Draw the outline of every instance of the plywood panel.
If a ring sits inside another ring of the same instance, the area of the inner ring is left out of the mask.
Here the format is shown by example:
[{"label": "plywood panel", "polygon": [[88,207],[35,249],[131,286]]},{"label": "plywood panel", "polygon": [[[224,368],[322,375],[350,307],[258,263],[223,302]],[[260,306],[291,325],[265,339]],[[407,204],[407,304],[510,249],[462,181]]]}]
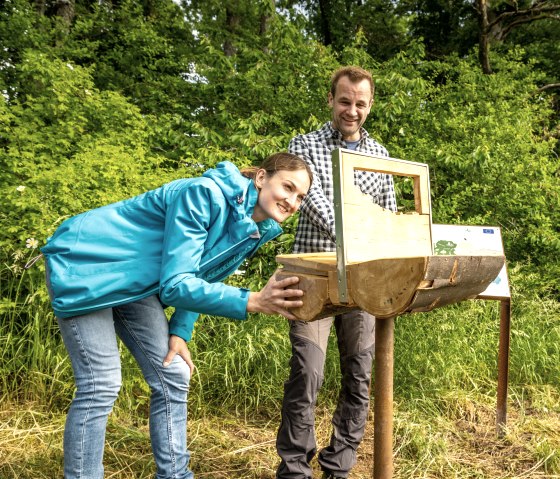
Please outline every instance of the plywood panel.
[{"label": "plywood panel", "polygon": [[[423,256],[432,254],[431,227],[431,211],[430,204],[428,167],[424,164],[374,156],[342,149],[333,154],[333,174],[340,174],[341,178],[334,183],[341,189],[335,194],[340,204],[340,210],[336,216],[337,246],[344,256],[340,269],[351,263],[386,258]],[[375,204],[370,196],[362,193],[354,184],[354,170],[370,171],[410,177],[414,178],[415,205],[416,213],[404,214],[391,212]]]},{"label": "plywood panel", "polygon": [[346,224],[344,234],[344,241],[346,252],[346,264],[355,262],[386,258],[424,256],[432,254],[431,236],[429,219],[429,215],[392,213],[370,202],[359,205],[345,204],[346,212]]}]

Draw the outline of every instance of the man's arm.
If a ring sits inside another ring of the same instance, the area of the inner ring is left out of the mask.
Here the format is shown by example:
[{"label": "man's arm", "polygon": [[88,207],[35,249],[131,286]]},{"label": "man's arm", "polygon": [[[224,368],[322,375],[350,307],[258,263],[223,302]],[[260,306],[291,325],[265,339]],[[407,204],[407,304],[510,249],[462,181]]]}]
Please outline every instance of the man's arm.
[{"label": "man's arm", "polygon": [[301,205],[300,210],[319,231],[334,242],[336,238],[335,233],[334,209],[332,204],[327,197],[324,192],[323,186],[310,150],[305,140],[302,136],[296,136],[290,142],[288,151],[302,158],[309,166],[313,174],[313,181],[311,187]]}]

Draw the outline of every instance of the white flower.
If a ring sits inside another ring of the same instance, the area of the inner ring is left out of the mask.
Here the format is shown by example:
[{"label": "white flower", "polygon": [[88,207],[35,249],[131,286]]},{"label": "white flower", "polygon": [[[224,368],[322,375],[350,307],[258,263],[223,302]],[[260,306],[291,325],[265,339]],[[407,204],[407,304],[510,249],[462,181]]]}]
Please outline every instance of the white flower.
[{"label": "white flower", "polygon": [[39,245],[39,241],[34,238],[28,238],[26,241],[26,248],[31,249],[36,249]]},{"label": "white flower", "polygon": [[15,189],[19,192],[23,192],[24,191],[26,187],[24,185],[20,185]]},{"label": "white flower", "polygon": [[66,64],[66,65],[70,70],[74,70],[74,67],[69,63]]}]

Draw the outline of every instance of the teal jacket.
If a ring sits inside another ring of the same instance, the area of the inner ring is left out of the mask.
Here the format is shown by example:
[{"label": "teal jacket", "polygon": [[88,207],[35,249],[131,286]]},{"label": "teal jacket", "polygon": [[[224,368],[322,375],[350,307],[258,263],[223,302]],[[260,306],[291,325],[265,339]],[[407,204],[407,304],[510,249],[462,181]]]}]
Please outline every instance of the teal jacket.
[{"label": "teal jacket", "polygon": [[170,322],[170,333],[189,341],[199,312],[245,320],[249,290],[230,286],[220,282],[237,269],[242,262],[263,244],[282,233],[279,224],[271,219],[256,224],[251,217],[259,195],[252,180],[242,176],[236,166],[228,162],[222,162],[201,177],[177,180],[133,198],[92,210],[68,219],[58,229],[41,250],[46,259],[49,273],[53,308],[57,317],[66,318],[135,301],[157,293],[163,305],[176,307]]}]

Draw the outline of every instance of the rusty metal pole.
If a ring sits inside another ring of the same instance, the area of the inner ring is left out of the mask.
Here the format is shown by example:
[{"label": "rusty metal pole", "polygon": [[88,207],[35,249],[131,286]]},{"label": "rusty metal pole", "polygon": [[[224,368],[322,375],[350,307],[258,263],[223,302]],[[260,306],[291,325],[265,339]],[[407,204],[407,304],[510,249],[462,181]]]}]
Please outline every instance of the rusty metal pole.
[{"label": "rusty metal pole", "polygon": [[393,471],[393,456],[392,443],[393,421],[393,368],[394,338],[394,318],[376,319],[375,326],[375,356],[374,421],[374,466],[373,475],[374,479],[391,479]]},{"label": "rusty metal pole", "polygon": [[497,402],[496,426],[498,437],[504,436],[507,417],[507,398],[509,359],[511,311],[511,300],[508,298],[500,301],[500,325],[499,342],[498,365],[498,379]]}]

